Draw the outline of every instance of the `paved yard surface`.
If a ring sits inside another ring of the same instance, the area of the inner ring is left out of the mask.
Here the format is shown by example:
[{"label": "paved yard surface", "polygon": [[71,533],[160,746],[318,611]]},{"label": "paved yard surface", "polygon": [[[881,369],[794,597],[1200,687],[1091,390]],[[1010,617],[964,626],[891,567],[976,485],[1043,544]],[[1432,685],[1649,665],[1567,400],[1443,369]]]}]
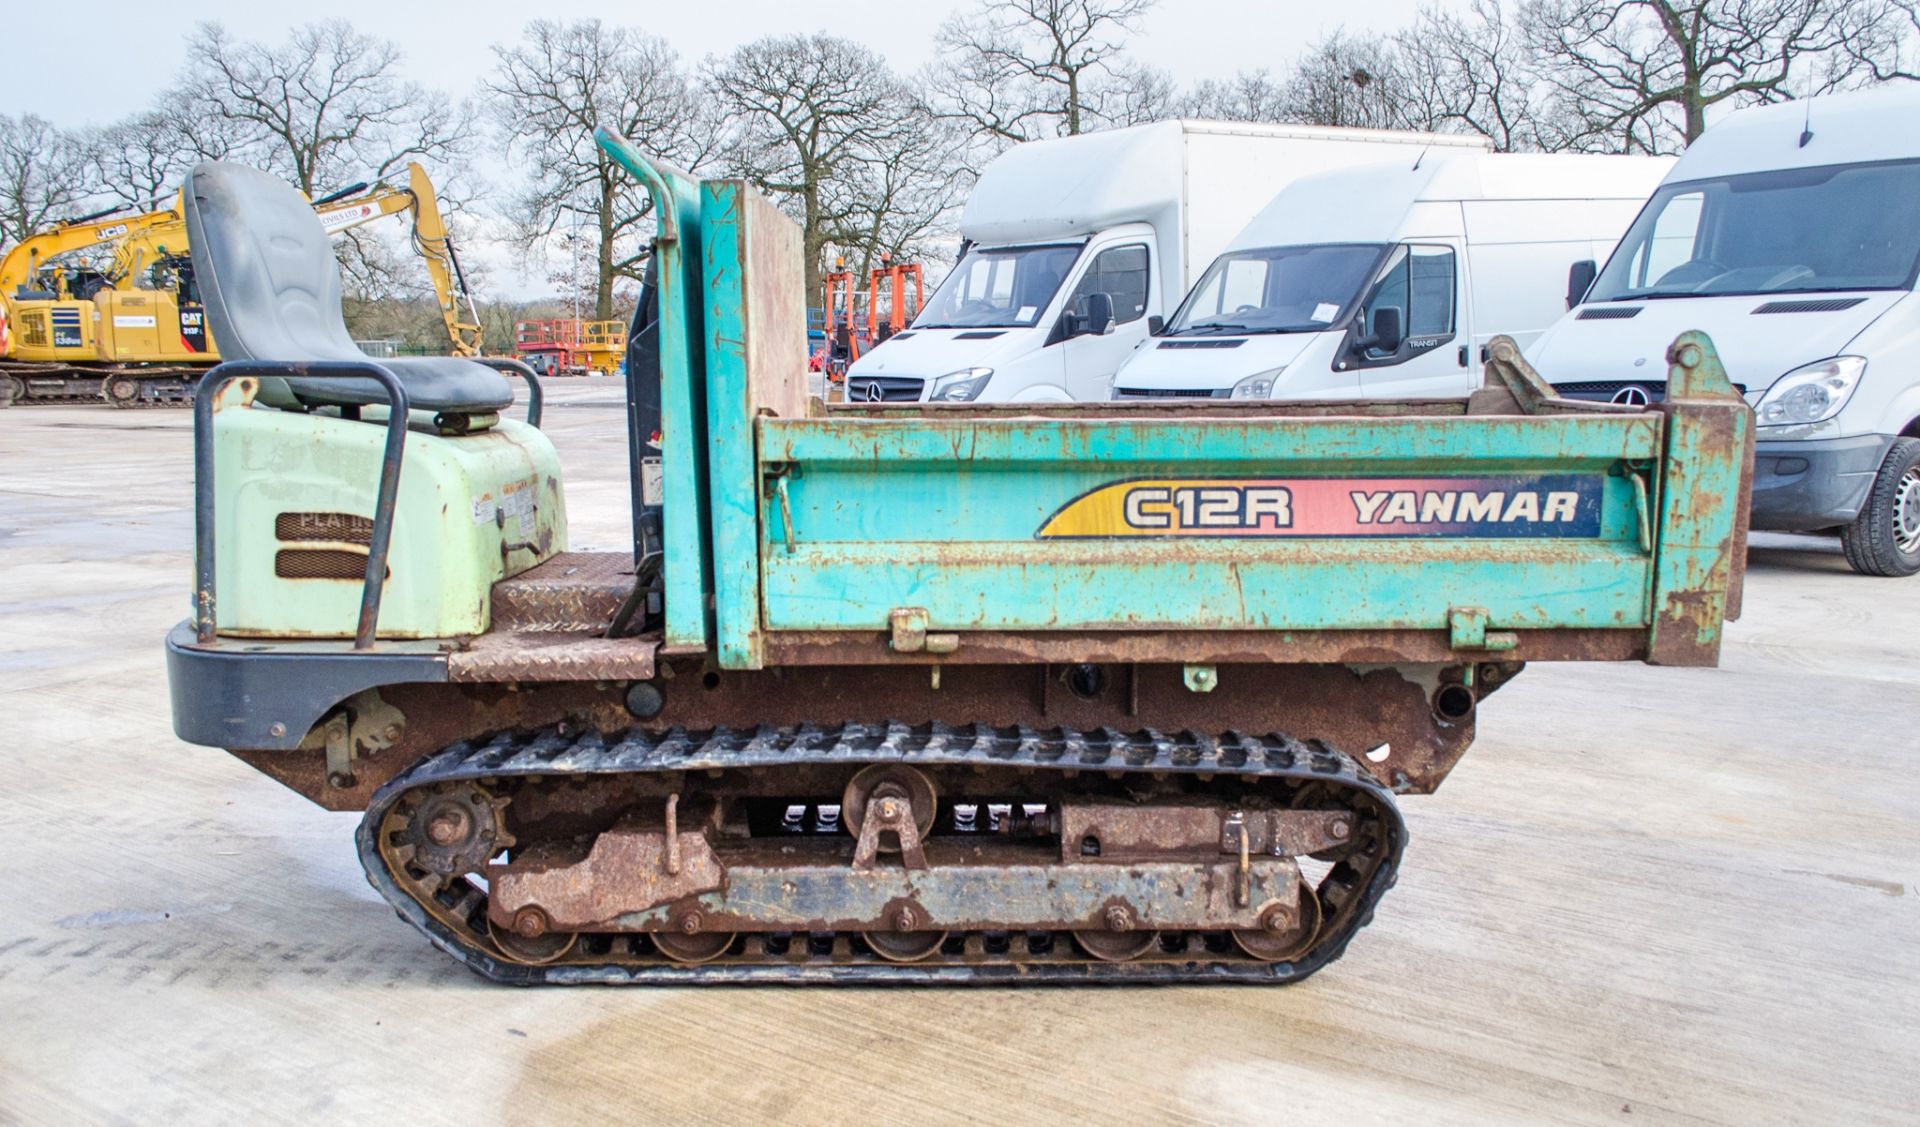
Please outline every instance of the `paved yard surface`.
[{"label": "paved yard surface", "polygon": [[[1826,541],[1762,537],[1752,553],[1746,618],[1733,627],[1722,670],[1539,666],[1487,704],[1477,745],[1438,796],[1405,804],[1413,838],[1399,884],[1343,960],[1298,988],[1125,990],[517,990],[483,985],[395,919],[362,878],[350,844],[354,816],[326,814],[222,753],[172,738],[160,639],[186,613],[190,575],[190,431],[186,412],[22,407],[0,413],[0,888],[0,1123],[379,1120],[470,1124],[537,1119],[1015,1121],[1914,1123],[1920,1108],[1920,582],[1856,578]],[[549,419],[568,471],[576,546],[618,547],[627,522],[617,386],[599,379],[556,385]]]}]

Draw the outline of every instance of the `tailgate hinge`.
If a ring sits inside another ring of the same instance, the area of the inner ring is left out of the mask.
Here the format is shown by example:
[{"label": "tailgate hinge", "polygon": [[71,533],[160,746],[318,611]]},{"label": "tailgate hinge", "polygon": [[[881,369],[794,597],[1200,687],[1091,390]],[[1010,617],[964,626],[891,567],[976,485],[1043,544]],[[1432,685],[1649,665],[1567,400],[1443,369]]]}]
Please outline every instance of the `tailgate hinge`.
[{"label": "tailgate hinge", "polygon": [[946,654],[955,652],[958,647],[958,635],[954,633],[928,633],[929,616],[926,609],[917,607],[891,609],[889,616],[891,632],[890,648],[897,653],[915,653]]},{"label": "tailgate hinge", "polygon": [[1517,634],[1511,631],[1493,631],[1488,629],[1488,612],[1482,607],[1456,607],[1449,610],[1450,647],[1455,650],[1486,651],[1503,651],[1516,649],[1518,643]]}]

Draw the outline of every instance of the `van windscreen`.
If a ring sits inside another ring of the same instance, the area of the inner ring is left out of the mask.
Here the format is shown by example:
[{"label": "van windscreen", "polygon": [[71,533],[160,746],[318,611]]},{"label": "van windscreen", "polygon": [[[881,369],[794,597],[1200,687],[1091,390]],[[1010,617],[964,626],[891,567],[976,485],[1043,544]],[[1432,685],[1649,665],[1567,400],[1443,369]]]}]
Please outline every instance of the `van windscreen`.
[{"label": "van windscreen", "polygon": [[1082,243],[969,249],[943,281],[912,326],[917,329],[944,328],[1007,328],[1031,326],[1045,311],[1083,249]]},{"label": "van windscreen", "polygon": [[1274,247],[1231,251],[1217,258],[1180,308],[1167,332],[1172,335],[1224,332],[1267,333],[1320,332],[1339,325],[1359,299],[1387,248],[1376,244],[1331,244]]},{"label": "van windscreen", "polygon": [[1627,233],[1588,294],[1587,302],[1741,294],[1746,295],[1911,288],[1920,262],[1920,161],[1898,161],[1772,171],[1665,185],[1655,193]]}]

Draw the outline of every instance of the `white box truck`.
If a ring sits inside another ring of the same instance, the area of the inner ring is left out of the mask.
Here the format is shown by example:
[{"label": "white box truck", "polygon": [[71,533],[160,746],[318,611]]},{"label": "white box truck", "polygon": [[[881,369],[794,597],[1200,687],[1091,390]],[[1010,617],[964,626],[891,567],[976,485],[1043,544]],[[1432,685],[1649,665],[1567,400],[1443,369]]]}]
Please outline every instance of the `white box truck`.
[{"label": "white box truck", "polygon": [[1585,298],[1527,350],[1530,361],[1568,397],[1644,404],[1664,391],[1665,350],[1679,331],[1702,330],[1712,338],[1733,383],[1743,389],[1757,413],[1752,528],[1803,532],[1839,531],[1849,564],[1865,574],[1889,576],[1920,572],[1920,295],[1920,89],[1908,85],[1740,110],[1712,126],[1684,153],[1593,281],[1572,280]]},{"label": "white box truck", "polygon": [[1481,384],[1482,346],[1502,333],[1525,345],[1566,311],[1563,285],[1572,263],[1606,253],[1674,163],[1670,157],[1429,153],[1416,159],[1342,169],[1294,181],[1254,218],[1207,271],[1161,333],[1141,343],[1114,378],[1115,399],[1194,398],[1319,399],[1465,397]]},{"label": "white box truck", "polygon": [[870,350],[847,371],[849,401],[1064,401],[1108,398],[1113,373],[1147,331],[1178,303],[1193,277],[1281,186],[1302,175],[1398,156],[1410,163],[1422,153],[1485,149],[1483,138],[1372,130],[1187,121],[1170,121],[1014,146],[988,165],[968,199],[959,224],[965,251],[910,327]]}]

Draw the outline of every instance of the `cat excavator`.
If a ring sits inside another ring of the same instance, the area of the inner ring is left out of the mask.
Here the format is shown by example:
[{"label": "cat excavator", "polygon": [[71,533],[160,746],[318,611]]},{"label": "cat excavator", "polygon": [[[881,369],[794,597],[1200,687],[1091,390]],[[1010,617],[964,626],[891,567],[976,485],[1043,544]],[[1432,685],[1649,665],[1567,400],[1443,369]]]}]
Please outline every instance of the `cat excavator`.
[{"label": "cat excavator", "polygon": [[[106,402],[121,408],[189,403],[194,381],[221,358],[209,332],[193,271],[182,202],[176,193],[166,207],[131,215],[106,211],[59,224],[16,245],[0,261],[0,374],[14,403]],[[454,354],[477,355],[481,345],[481,328],[429,177],[413,162],[406,187],[359,184],[312,202],[323,228],[333,236],[387,216],[411,212],[413,245],[426,262]]]}]

